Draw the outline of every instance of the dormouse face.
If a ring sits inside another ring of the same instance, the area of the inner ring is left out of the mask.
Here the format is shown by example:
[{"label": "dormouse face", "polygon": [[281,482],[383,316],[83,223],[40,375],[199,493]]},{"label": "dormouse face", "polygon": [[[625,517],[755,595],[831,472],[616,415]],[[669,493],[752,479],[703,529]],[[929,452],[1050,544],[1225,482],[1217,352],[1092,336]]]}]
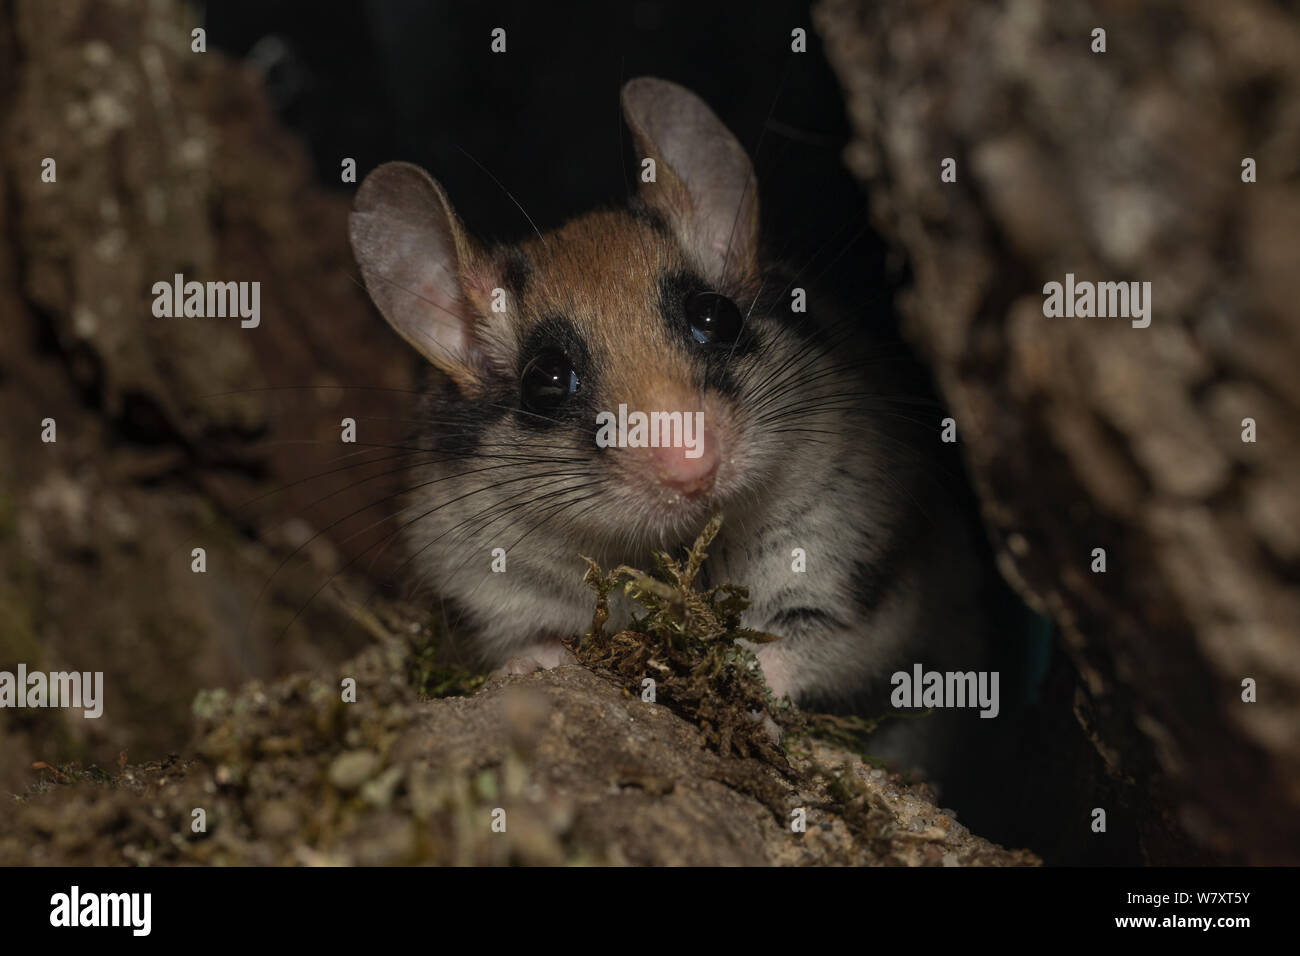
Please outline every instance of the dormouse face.
[{"label": "dormouse face", "polygon": [[791,332],[764,311],[757,255],[757,186],[748,156],[703,102],[685,89],[658,79],[637,79],[623,89],[623,106],[640,158],[653,161],[654,181],[643,182],[631,211],[597,211],[516,246],[483,250],[465,233],[441,188],[418,167],[393,162],[375,170],[361,185],[350,224],[351,239],[370,294],[391,325],[451,380],[460,413],[439,444],[471,473],[476,462],[509,473],[520,508],[532,501],[530,519],[659,547],[695,533],[711,512],[760,487],[780,464],[782,436],[775,433],[771,398],[774,355],[791,351]]}]

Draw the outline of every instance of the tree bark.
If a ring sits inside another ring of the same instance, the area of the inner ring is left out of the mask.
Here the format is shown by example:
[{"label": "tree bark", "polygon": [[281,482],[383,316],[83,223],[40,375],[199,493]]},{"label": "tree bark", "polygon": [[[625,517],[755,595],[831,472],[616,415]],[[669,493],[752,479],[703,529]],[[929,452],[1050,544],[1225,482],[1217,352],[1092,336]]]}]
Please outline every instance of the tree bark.
[{"label": "tree bark", "polygon": [[[0,198],[0,403],[5,415],[0,461],[0,666],[104,672],[107,699],[101,720],[66,719],[53,711],[6,712],[0,724],[0,789],[22,790],[34,759],[110,759],[123,749],[144,757],[182,748],[191,733],[189,702],[200,688],[337,662],[366,644],[365,634],[332,606],[333,588],[313,593],[387,529],[355,534],[393,509],[380,505],[312,541],[314,531],[384,495],[383,481],[347,488],[377,469],[347,471],[339,438],[341,417],[357,419],[364,444],[392,443],[404,427],[396,419],[413,373],[407,351],[373,314],[355,275],[346,235],[347,197],[321,192],[299,145],[276,126],[254,75],[216,54],[192,51],[190,18],[184,5],[17,2],[0,5],[0,133],[5,144]],[[161,318],[153,315],[153,283],[186,280],[260,282],[260,325],[242,329],[239,318]],[[192,572],[192,550],[205,548],[207,571]],[[56,442],[41,441],[45,419],[54,420]]]},{"label": "tree bark", "polygon": [[[845,160],[870,193],[878,228],[907,254],[914,280],[902,304],[907,331],[931,365],[954,417],[1004,575],[1053,620],[1081,678],[1076,711],[1116,779],[1126,781],[1153,859],[1169,858],[1165,814],[1201,845],[1229,860],[1294,864],[1300,857],[1300,444],[1300,309],[1300,34],[1293,8],[1261,0],[970,4],[959,0],[821,0],[814,18],[845,91],[855,136]],[[1119,318],[1045,318],[1044,285],[1071,273],[1080,280],[1151,282],[1150,327]],[[955,159],[956,182],[941,181],[941,162]],[[1243,182],[1245,159],[1254,159],[1259,181]],[[1094,52],[1094,28],[1105,29],[1106,52]],[[1093,571],[1096,548],[1105,549],[1105,574]],[[1242,441],[1247,418],[1255,422],[1257,441]],[[1247,679],[1257,687],[1257,702],[1242,700]]]}]

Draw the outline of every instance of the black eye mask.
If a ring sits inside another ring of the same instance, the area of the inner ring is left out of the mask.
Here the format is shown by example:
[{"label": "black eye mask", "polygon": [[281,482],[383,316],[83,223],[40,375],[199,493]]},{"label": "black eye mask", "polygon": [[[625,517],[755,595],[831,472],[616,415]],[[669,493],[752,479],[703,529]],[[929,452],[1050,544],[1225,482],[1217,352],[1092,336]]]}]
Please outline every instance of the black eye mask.
[{"label": "black eye mask", "polygon": [[692,292],[685,297],[682,306],[691,336],[698,344],[706,346],[731,346],[742,335],[744,320],[739,309],[731,299],[715,292]]},{"label": "black eye mask", "polygon": [[658,303],[662,318],[674,335],[683,341],[686,350],[702,364],[705,380],[710,387],[734,398],[736,393],[735,364],[755,353],[759,344],[759,335],[748,319],[749,301],[739,302],[712,288],[699,275],[689,272],[673,272],[660,277]]},{"label": "black eye mask", "polygon": [[573,324],[565,317],[551,316],[534,325],[524,337],[520,345],[518,382],[515,403],[519,409],[518,420],[526,426],[539,429],[553,426],[559,420],[575,420],[585,413],[589,393],[590,353]]},{"label": "black eye mask", "polygon": [[527,411],[542,415],[551,416],[561,408],[580,388],[580,381],[573,363],[565,353],[557,349],[547,348],[536,354],[524,367],[520,383],[520,395],[522,407]]}]

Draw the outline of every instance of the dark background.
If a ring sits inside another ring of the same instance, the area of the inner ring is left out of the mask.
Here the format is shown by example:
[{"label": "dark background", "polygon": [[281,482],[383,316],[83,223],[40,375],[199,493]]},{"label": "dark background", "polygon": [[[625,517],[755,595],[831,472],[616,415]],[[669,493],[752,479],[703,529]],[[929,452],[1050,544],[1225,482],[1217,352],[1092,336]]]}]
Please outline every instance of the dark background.
[{"label": "dark background", "polygon": [[[596,205],[623,203],[634,186],[634,163],[618,100],[621,83],[639,75],[656,75],[685,85],[706,100],[752,154],[760,183],[761,212],[768,251],[804,269],[808,283],[878,307],[887,301],[886,253],[866,223],[866,196],[840,162],[849,134],[839,90],[811,24],[807,4],[785,0],[752,4],[639,2],[488,3],[340,0],[322,3],[237,0],[206,5],[209,45],[259,68],[281,120],[308,142],[322,183],[350,191],[356,186],[339,181],[342,157],[356,158],[359,180],[379,163],[400,158],[424,166],[442,183],[467,226],[484,241],[516,239],[530,231],[527,221],[505,192],[509,190],[543,232]],[[807,31],[807,54],[791,53],[791,30]],[[506,29],[507,53],[491,53],[491,30]]]}]

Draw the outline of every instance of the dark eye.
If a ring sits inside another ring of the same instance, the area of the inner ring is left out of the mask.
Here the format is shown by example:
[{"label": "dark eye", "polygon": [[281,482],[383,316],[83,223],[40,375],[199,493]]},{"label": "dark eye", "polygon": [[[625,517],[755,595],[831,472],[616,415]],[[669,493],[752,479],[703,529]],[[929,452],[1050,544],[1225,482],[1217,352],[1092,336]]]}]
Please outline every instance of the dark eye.
[{"label": "dark eye", "polygon": [[558,350],[549,349],[539,353],[526,364],[521,377],[521,400],[526,409],[541,414],[552,412],[564,403],[569,396],[577,391],[579,384],[578,376],[567,356]]},{"label": "dark eye", "polygon": [[743,321],[739,309],[732,300],[720,294],[709,292],[698,292],[687,296],[684,303],[686,315],[692,335],[696,342],[705,345],[733,343],[741,332]]}]

